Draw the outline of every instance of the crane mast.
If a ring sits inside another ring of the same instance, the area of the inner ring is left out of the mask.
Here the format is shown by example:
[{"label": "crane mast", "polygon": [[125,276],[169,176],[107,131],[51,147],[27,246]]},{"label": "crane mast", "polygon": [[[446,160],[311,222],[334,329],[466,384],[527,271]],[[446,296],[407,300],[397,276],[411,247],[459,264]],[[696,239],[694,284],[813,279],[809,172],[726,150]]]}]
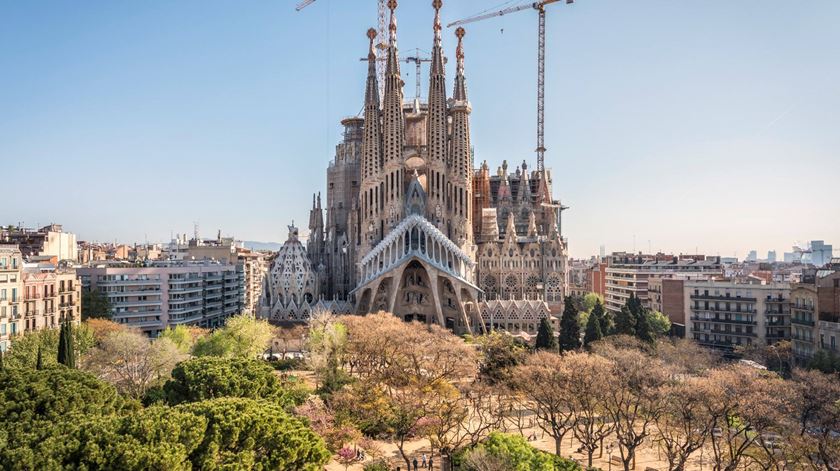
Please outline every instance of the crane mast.
[{"label": "crane mast", "polygon": [[[541,173],[545,172],[545,157],[544,122],[545,100],[545,6],[561,0],[545,0],[516,6],[493,12],[478,15],[453,22],[446,25],[449,27],[471,23],[528,9],[538,10],[538,25],[537,90],[537,143],[536,147],[537,159],[537,171]],[[575,0],[566,0],[566,4],[571,4]]]}]

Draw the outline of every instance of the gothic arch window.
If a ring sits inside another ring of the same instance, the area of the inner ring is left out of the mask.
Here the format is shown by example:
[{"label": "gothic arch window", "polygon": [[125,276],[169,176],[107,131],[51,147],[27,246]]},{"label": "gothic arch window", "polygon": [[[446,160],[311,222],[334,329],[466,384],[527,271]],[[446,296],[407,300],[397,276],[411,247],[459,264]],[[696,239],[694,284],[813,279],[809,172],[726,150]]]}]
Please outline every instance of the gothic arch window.
[{"label": "gothic arch window", "polygon": [[482,284],[482,288],[489,299],[493,299],[497,296],[498,292],[498,288],[496,278],[490,274],[484,276]]},{"label": "gothic arch window", "polygon": [[540,292],[538,285],[540,284],[540,280],[538,276],[534,275],[529,275],[526,280],[526,293],[530,299],[538,299]]},{"label": "gothic arch window", "polygon": [[547,300],[550,302],[558,302],[562,301],[563,291],[563,287],[562,283],[560,279],[556,274],[553,274],[548,277],[546,284]]},{"label": "gothic arch window", "polygon": [[514,274],[509,274],[504,281],[504,294],[506,299],[515,298],[518,293],[519,283],[517,278]]}]

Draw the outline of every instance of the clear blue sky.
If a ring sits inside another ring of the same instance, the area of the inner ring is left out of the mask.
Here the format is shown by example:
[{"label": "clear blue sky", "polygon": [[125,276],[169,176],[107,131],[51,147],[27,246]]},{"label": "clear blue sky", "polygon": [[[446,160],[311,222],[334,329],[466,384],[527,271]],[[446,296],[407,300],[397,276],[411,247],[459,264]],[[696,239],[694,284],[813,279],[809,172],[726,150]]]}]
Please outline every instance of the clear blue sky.
[{"label": "clear blue sky", "polygon": [[[291,218],[305,227],[312,192],[325,189],[325,169],[341,134],[340,118],[360,112],[363,97],[367,27],[375,26],[376,0],[319,0],[301,12],[294,12],[295,0],[254,1],[0,1],[0,223],[60,223],[86,240],[168,240],[170,232],[191,232],[195,220],[206,237],[221,231],[245,240],[283,241]],[[555,194],[572,208],[563,216],[572,256],[589,256],[603,243],[608,251],[633,249],[658,250],[746,255],[748,248],[787,250],[794,241],[820,237],[840,246],[840,1],[720,0],[686,2],[669,0],[581,0],[549,6],[547,68],[547,165],[554,170]],[[472,138],[477,157],[495,168],[503,160],[532,163],[535,131],[536,12],[526,11],[468,26],[465,41],[467,79],[472,105]],[[416,47],[429,51],[432,40],[432,0],[402,0],[398,12],[401,55]],[[446,0],[443,11],[444,23],[510,1]],[[403,65],[407,97],[414,94],[414,68]],[[444,30],[445,54],[454,58],[454,34]],[[449,62],[449,90],[454,68]]]}]

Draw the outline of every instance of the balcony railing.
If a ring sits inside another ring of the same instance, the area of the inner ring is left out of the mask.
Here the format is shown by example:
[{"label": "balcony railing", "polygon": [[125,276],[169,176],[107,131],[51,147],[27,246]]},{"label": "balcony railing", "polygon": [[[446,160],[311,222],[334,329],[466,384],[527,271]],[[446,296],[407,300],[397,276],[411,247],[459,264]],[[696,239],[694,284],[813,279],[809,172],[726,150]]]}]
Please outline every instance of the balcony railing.
[{"label": "balcony railing", "polygon": [[811,327],[815,326],[815,321],[811,320],[803,319],[795,317],[791,317],[791,323],[800,325],[811,326]]},{"label": "balcony railing", "polygon": [[721,295],[703,294],[691,294],[690,297],[692,299],[707,299],[715,301],[721,301],[719,300],[730,301],[734,301],[755,302],[758,300],[754,297],[730,296]]},{"label": "balcony railing", "polygon": [[757,321],[741,320],[728,319],[716,317],[712,318],[706,318],[698,316],[691,316],[690,320],[695,321],[703,322],[720,323],[727,323],[743,325],[757,325]]}]

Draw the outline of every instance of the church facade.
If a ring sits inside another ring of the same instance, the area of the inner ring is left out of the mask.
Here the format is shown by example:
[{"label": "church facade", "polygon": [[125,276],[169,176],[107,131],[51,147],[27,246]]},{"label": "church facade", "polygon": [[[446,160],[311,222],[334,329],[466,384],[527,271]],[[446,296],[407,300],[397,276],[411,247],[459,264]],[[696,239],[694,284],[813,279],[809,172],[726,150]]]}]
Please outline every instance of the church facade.
[{"label": "church facade", "polygon": [[[375,30],[368,30],[368,68],[362,116],[343,119],[344,135],[327,170],[326,202],[322,205],[321,194],[313,198],[305,262],[297,264],[310,273],[294,278],[311,281],[307,292],[295,296],[306,301],[308,311],[319,301],[328,300],[358,314],[386,310],[404,319],[438,324],[459,333],[482,331],[498,323],[489,319],[489,312],[498,312],[523,321],[521,325],[533,326],[541,316],[559,315],[567,283],[567,246],[559,231],[559,202],[552,199],[551,172],[529,170],[525,162],[512,171],[504,161],[492,175],[486,161],[476,169],[470,135],[471,104],[468,100],[464,65],[463,28],[457,29],[456,70],[451,97],[447,95],[440,18],[441,0],[434,0],[433,42],[427,103],[404,100],[397,41],[396,0],[389,0],[390,20],[383,96],[379,96],[374,45]],[[269,283],[287,283],[281,275],[274,279],[274,268]],[[262,307],[278,305],[269,295]],[[283,309],[277,308],[274,317],[283,317]],[[267,286],[267,293],[280,291]],[[296,236],[289,244],[300,244]]]}]

